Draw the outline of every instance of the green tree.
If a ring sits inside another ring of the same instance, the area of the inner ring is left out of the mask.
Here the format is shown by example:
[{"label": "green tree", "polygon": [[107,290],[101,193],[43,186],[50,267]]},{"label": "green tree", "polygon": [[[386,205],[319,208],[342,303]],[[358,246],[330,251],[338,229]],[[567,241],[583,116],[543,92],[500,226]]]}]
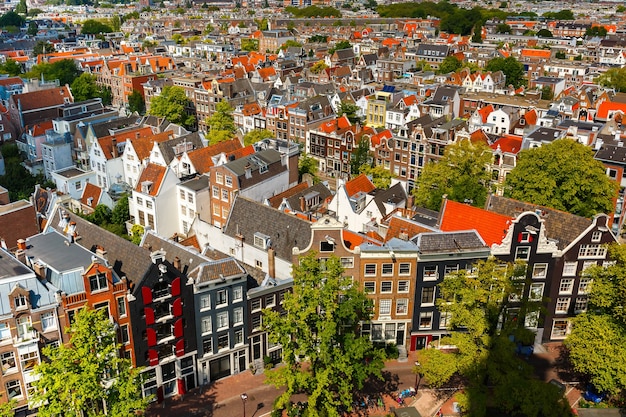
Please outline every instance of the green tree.
[{"label": "green tree", "polygon": [[328,41],[328,36],[326,35],[322,35],[316,34],[318,35],[314,35],[307,39],[307,43],[327,43]]},{"label": "green tree", "polygon": [[106,24],[94,19],[89,19],[84,21],[81,27],[81,34],[92,34],[97,35],[103,33],[109,33],[113,32],[113,28],[107,24]]},{"label": "green tree", "polygon": [[14,410],[17,406],[17,400],[13,399],[9,401],[4,403],[0,403],[0,416],[13,416],[14,414]]},{"label": "green tree", "polygon": [[258,51],[259,45],[259,41],[256,39],[247,39],[243,38],[245,39],[241,39],[241,50],[249,52],[252,51]]},{"label": "green tree", "polygon": [[27,33],[28,35],[33,36],[37,35],[38,31],[38,26],[36,22],[32,21],[31,21],[28,26]]},{"label": "green tree", "polygon": [[[527,269],[525,264],[503,264],[494,258],[477,262],[472,271],[463,270],[449,275],[438,285],[440,297],[436,302],[439,311],[449,317],[449,336],[442,338],[440,345],[455,345],[457,349],[448,353],[434,348],[419,352],[420,370],[432,386],[441,386],[457,373],[467,381],[465,389],[459,398],[459,405],[471,416],[483,416],[502,413],[507,415],[540,416],[572,416],[569,405],[557,388],[534,377],[533,368],[515,354],[515,345],[509,337],[524,344],[531,344],[535,335],[524,327],[525,317],[539,312],[541,302],[531,302],[523,297]],[[512,305],[510,300],[514,298],[521,300]]]},{"label": "green tree", "polygon": [[552,100],[554,96],[553,91],[550,86],[545,86],[540,90],[541,94],[541,99],[544,100]]},{"label": "green tree", "polygon": [[207,124],[210,129],[208,135],[207,134],[210,143],[216,143],[231,139],[233,138],[236,128],[233,115],[232,116],[233,109],[227,101],[224,99],[216,105],[215,113],[207,119]]},{"label": "green tree", "polygon": [[35,17],[39,15],[39,14],[43,14],[45,12],[41,9],[37,8],[33,8],[29,10],[28,11],[27,15],[30,17]]},{"label": "green tree", "polygon": [[526,84],[525,73],[523,64],[519,62],[515,57],[511,56],[506,58],[499,57],[491,60],[486,64],[485,70],[493,72],[498,71],[502,71],[506,77],[506,83],[512,85],[516,88]]},{"label": "green tree", "polygon": [[83,73],[72,82],[71,87],[72,92],[75,101],[82,101],[97,97],[100,90],[96,83],[96,76],[88,73]]},{"label": "green tree", "polygon": [[115,205],[113,210],[111,214],[111,223],[119,225],[125,225],[126,221],[130,220],[129,206],[128,195],[124,193],[120,198]]},{"label": "green tree", "polygon": [[572,139],[561,139],[540,147],[521,151],[518,157],[516,167],[507,175],[505,195],[512,198],[554,208],[585,217],[590,217],[598,213],[609,213],[613,211],[613,200],[617,195],[619,184],[608,177],[604,166],[601,162],[594,159],[594,153],[592,149]]},{"label": "green tree", "polygon": [[360,123],[362,118],[357,114],[360,109],[357,105],[352,102],[346,101],[341,101],[338,111],[338,116],[346,115],[351,124]]},{"label": "green tree", "polygon": [[569,350],[570,359],[575,370],[589,377],[591,383],[601,392],[606,392],[624,398],[626,387],[626,332],[626,311],[623,307],[626,303],[626,246],[616,244],[609,246],[609,256],[615,263],[608,266],[593,266],[583,271],[584,277],[593,280],[589,290],[588,311],[576,317],[572,323],[572,331],[564,343]]},{"label": "green tree", "polygon": [[299,180],[302,181],[303,175],[308,174],[312,176],[315,180],[317,177],[318,167],[318,163],[316,159],[309,155],[305,154],[301,154],[298,163]]},{"label": "green tree", "polygon": [[46,41],[37,41],[33,49],[33,56],[36,57],[41,54],[45,54],[55,52],[55,50],[54,45]]},{"label": "green tree", "polygon": [[557,51],[555,54],[555,58],[558,59],[566,59],[566,55],[564,51]]},{"label": "green tree", "polygon": [[25,0],[20,0],[18,4],[15,8],[15,12],[22,15],[26,16],[28,14],[28,10],[27,5]]},{"label": "green tree", "polygon": [[607,35],[607,31],[605,27],[601,26],[594,26],[592,27],[587,29],[585,35],[585,36],[590,37],[596,37],[596,36],[600,37],[604,37]]},{"label": "green tree", "polygon": [[111,19],[111,25],[112,31],[116,32],[120,31],[122,21],[119,15],[117,14],[115,14]]},{"label": "green tree", "polygon": [[362,166],[367,166],[371,164],[370,147],[370,140],[366,137],[362,137],[358,142],[353,150],[350,163],[351,167],[351,173],[354,175],[360,174]]},{"label": "green tree", "polygon": [[310,70],[312,74],[319,74],[328,67],[324,60],[321,60],[312,65]]},{"label": "green tree", "polygon": [[69,417],[100,417],[105,415],[116,417],[125,417],[135,412],[144,412],[150,398],[142,398],[140,369],[133,367],[129,359],[119,357],[120,346],[114,325],[109,320],[104,310],[94,310],[84,307],[76,313],[74,322],[68,330],[70,337],[70,346],[44,347],[43,354],[49,359],[36,366],[35,372],[40,378],[33,383],[35,390],[33,401],[40,405],[38,415],[44,417],[55,417],[61,415]]},{"label": "green tree", "polygon": [[434,210],[439,210],[443,195],[447,195],[448,199],[460,202],[468,202],[475,206],[480,207],[484,206],[489,189],[490,174],[486,167],[492,162],[493,155],[490,149],[482,143],[473,143],[467,140],[461,140],[453,144],[446,146],[442,159],[437,162],[432,161],[426,164],[420,176],[417,180],[414,192],[416,204]]},{"label": "green tree", "polygon": [[253,144],[265,139],[273,138],[275,137],[274,133],[266,129],[255,129],[245,134],[243,138],[245,147],[246,146]]},{"label": "green tree", "polygon": [[447,56],[441,63],[437,72],[440,74],[447,74],[453,72],[455,72],[463,67],[463,62],[455,56]]},{"label": "green tree", "polygon": [[129,110],[134,113],[135,112],[141,115],[145,113],[145,101],[141,93],[137,90],[133,90],[133,91],[128,97]]},{"label": "green tree", "polygon": [[290,39],[289,38],[286,42],[281,45],[280,49],[282,49],[284,50],[290,47],[302,47],[302,45],[300,42]]},{"label": "green tree", "polygon": [[103,204],[98,204],[95,208],[93,213],[87,216],[86,215],[87,220],[99,226],[105,225],[111,223],[112,210],[107,206]]},{"label": "green tree", "polygon": [[[264,327],[268,330],[270,340],[282,346],[285,366],[266,371],[268,383],[287,389],[276,401],[277,408],[285,407],[293,394],[303,392],[308,395],[306,409],[310,417],[326,416],[331,417],[339,416],[338,407],[351,407],[354,393],[362,388],[367,378],[373,377],[382,378],[384,351],[375,349],[369,339],[360,335],[359,322],[370,320],[372,303],[362,290],[353,285],[352,278],[344,276],[339,258],[332,256],[321,263],[314,254],[299,258],[299,265],[293,267],[293,293],[286,293],[283,304],[285,314],[269,310],[264,310]],[[309,364],[303,367],[302,357]]]},{"label": "green tree", "polygon": [[550,30],[546,29],[541,29],[535,34],[539,37],[544,38],[552,38],[553,36],[552,32]]},{"label": "green tree", "polygon": [[5,74],[7,74],[11,76],[17,76],[21,74],[22,74],[22,65],[17,62],[11,59],[7,59],[4,63],[0,64],[0,73]]},{"label": "green tree", "polygon": [[545,12],[542,16],[548,19],[559,20],[573,20],[576,18],[571,10],[566,9],[556,12]]},{"label": "green tree", "polygon": [[328,53],[332,55],[335,51],[345,49],[352,48],[352,47],[351,43],[347,40],[342,40],[338,42],[333,46],[333,47],[329,49]]},{"label": "green tree", "polygon": [[511,28],[508,24],[502,23],[501,23],[496,26],[496,32],[499,33],[503,34],[504,33],[511,33]]},{"label": "green tree", "polygon": [[181,125],[185,127],[190,127],[194,125],[195,121],[195,117],[187,113],[187,108],[190,104],[190,100],[186,96],[184,89],[178,86],[165,86],[160,95],[152,99],[150,104],[149,114],[159,117],[163,117],[175,124]]},{"label": "green tree", "polygon": [[27,78],[34,78],[41,79],[43,74],[44,79],[49,81],[57,79],[59,80],[60,85],[71,84],[81,73],[74,60],[70,59],[62,59],[51,64],[46,62],[33,66],[30,71],[26,75]]},{"label": "green tree", "polygon": [[369,164],[364,164],[359,169],[360,173],[364,174],[371,177],[372,182],[377,188],[384,189],[388,189],[391,184],[391,180],[393,176],[391,172],[387,169],[380,165],[373,166]]},{"label": "green tree", "polygon": [[0,16],[0,27],[4,28],[11,27],[15,27],[20,28],[24,23],[24,18],[17,13],[12,11],[10,11]]},{"label": "green tree", "polygon": [[605,87],[612,88],[619,92],[626,92],[626,68],[613,68],[609,69],[599,77],[597,78],[597,82],[601,85]]}]

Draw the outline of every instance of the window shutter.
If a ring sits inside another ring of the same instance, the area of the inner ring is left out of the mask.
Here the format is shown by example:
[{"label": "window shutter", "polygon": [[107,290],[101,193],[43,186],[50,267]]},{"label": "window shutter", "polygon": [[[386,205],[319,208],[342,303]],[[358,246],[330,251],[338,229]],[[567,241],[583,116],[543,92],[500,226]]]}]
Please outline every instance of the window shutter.
[{"label": "window shutter", "polygon": [[171,288],[171,295],[174,296],[179,296],[181,291],[181,279],[179,276],[172,281]]},{"label": "window shutter", "polygon": [[174,317],[178,317],[182,316],[182,300],[183,299],[179,298],[174,301],[172,309],[173,313]]},{"label": "window shutter", "polygon": [[150,328],[149,327],[146,331],[148,342],[148,346],[155,346],[157,342],[156,341],[156,332],[154,329]]},{"label": "window shutter", "polygon": [[144,303],[144,305],[150,304],[152,301],[152,291],[149,287],[143,286],[142,289],[142,295]]},{"label": "window shutter", "polygon": [[521,233],[518,233],[518,237],[517,239],[518,243],[522,242],[523,237],[523,233],[519,232]]},{"label": "window shutter", "polygon": [[148,351],[149,361],[150,366],[154,366],[158,365],[159,361],[158,358],[158,354],[157,350],[153,349],[149,349]]},{"label": "window shutter", "polygon": [[152,308],[146,307],[144,308],[145,320],[147,325],[151,325],[155,323],[155,318],[154,311]]},{"label": "window shutter", "polygon": [[183,335],[183,319],[181,318],[176,321],[174,325],[174,335],[176,338],[184,336]]},{"label": "window shutter", "polygon": [[177,342],[176,343],[176,356],[179,357],[184,355],[185,353],[185,343],[184,339],[182,339]]}]

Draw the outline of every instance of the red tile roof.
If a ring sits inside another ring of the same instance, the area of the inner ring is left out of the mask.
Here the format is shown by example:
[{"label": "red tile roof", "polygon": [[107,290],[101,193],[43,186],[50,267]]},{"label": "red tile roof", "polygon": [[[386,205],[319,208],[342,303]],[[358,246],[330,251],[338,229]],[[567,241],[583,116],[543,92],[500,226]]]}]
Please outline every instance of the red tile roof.
[{"label": "red tile roof", "polygon": [[626,114],[626,103],[615,102],[609,101],[603,101],[600,105],[597,112],[596,117],[600,119],[606,120],[609,118],[609,114],[618,111],[623,112],[621,113]]},{"label": "red tile roof", "polygon": [[148,181],[152,183],[151,187],[149,189],[148,194],[152,196],[157,196],[159,192],[162,182],[165,176],[166,171],[166,167],[165,167],[151,163],[149,163],[144,169],[141,174],[135,189],[138,192],[143,193],[142,186],[144,182]]},{"label": "red tile roof", "polygon": [[353,250],[356,247],[366,242],[371,243],[377,246],[382,246],[382,241],[377,239],[372,238],[368,236],[344,229],[342,231],[342,239],[346,247]]},{"label": "red tile roof", "polygon": [[385,237],[385,242],[393,238],[399,238],[402,232],[403,233],[407,234],[409,239],[420,233],[430,232],[434,231],[427,228],[419,225],[414,222],[404,218],[400,216],[395,215],[390,219],[387,233]]},{"label": "red tile roof", "polygon": [[12,95],[11,98],[17,104],[19,101],[22,111],[34,110],[49,107],[61,106],[65,103],[65,99],[67,99],[71,102],[73,102],[73,98],[68,87],[64,86],[60,87],[47,89],[25,93]]},{"label": "red tile roof", "polygon": [[480,115],[482,122],[482,123],[486,123],[488,118],[489,114],[494,111],[494,109],[493,105],[489,104],[490,105],[485,106],[478,110],[478,114]]},{"label": "red tile roof", "polygon": [[[281,193],[278,194],[272,197],[268,200],[271,207],[277,209],[285,198],[288,198],[296,194],[305,190],[309,187],[308,183],[302,182],[293,187],[290,188]],[[293,209],[297,210],[300,208],[295,208]]]},{"label": "red tile roof", "polygon": [[522,137],[514,135],[504,135],[491,145],[491,148],[495,150],[499,148],[503,152],[511,153],[516,154],[520,151],[522,144]]},{"label": "red tile roof", "polygon": [[53,123],[50,119],[50,121],[46,121],[36,124],[35,125],[31,127],[27,127],[27,131],[29,131],[31,136],[35,137],[39,136],[43,136],[47,130],[53,129]]},{"label": "red tile roof", "polygon": [[547,59],[551,58],[551,50],[549,49],[534,49],[526,48],[521,50],[521,56],[523,57]]},{"label": "red tile roof", "polygon": [[[95,185],[88,182],[85,187],[82,195],[80,200],[83,205],[95,208],[99,202],[102,191],[102,189]],[[91,204],[89,204],[89,199],[92,198]]]},{"label": "red tile roof", "polygon": [[145,136],[129,138],[127,141],[131,143],[136,153],[139,160],[143,160],[149,156],[155,142],[159,143],[169,139],[173,138],[172,132],[168,131],[160,133]]},{"label": "red tile roof", "polygon": [[347,193],[350,197],[360,192],[368,193],[372,191],[376,188],[372,182],[365,174],[361,174],[355,178],[345,183],[345,189]]},{"label": "red tile roof", "polygon": [[196,171],[199,173],[207,173],[212,166],[214,165],[212,157],[225,153],[228,154],[236,151],[242,148],[241,142],[236,138],[233,139],[217,143],[204,148],[197,149],[192,151],[187,154]]},{"label": "red tile roof", "polygon": [[441,216],[440,227],[441,231],[458,231],[475,229],[483,239],[488,246],[501,243],[507,232],[512,219],[509,217],[465,204],[449,200],[444,200]]}]

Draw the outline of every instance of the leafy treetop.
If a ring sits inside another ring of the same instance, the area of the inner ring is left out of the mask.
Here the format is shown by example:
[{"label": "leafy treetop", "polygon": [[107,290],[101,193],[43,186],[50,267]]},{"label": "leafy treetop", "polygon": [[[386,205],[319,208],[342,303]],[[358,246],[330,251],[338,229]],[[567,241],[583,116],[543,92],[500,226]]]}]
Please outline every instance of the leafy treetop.
[{"label": "leafy treetop", "polygon": [[594,159],[592,149],[572,139],[560,139],[540,147],[521,151],[518,157],[516,167],[507,175],[505,194],[509,197],[561,210],[584,217],[591,217],[598,213],[610,213],[613,209],[613,200],[616,196],[620,185],[608,177],[602,163]]}]

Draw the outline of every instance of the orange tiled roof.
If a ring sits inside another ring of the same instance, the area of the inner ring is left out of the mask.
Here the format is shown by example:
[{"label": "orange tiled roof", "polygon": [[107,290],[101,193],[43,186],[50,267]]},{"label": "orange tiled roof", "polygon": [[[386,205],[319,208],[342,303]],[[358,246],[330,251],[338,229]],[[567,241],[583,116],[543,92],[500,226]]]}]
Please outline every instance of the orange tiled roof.
[{"label": "orange tiled roof", "polygon": [[46,134],[44,133],[48,130],[53,129],[53,123],[50,119],[49,121],[45,121],[37,124],[27,129],[33,137],[42,136]]},{"label": "orange tiled roof", "polygon": [[521,150],[522,142],[522,137],[514,135],[504,135],[491,145],[491,148],[495,150],[499,148],[503,152],[511,153],[516,154]]},{"label": "orange tiled roof", "polygon": [[200,173],[206,173],[214,165],[212,157],[225,153],[227,154],[243,148],[238,138],[233,139],[221,142],[202,148],[192,151],[187,154],[196,171]]},{"label": "orange tiled roof", "polygon": [[608,119],[609,113],[612,112],[619,111],[626,115],[626,103],[622,103],[609,101],[603,101],[598,108],[597,112],[596,117],[600,119]]},{"label": "orange tiled roof", "polygon": [[352,250],[356,247],[364,243],[371,243],[377,246],[382,246],[382,241],[365,235],[350,231],[351,230],[342,229],[342,239],[344,244],[347,248]]},{"label": "orange tiled roof", "polygon": [[376,188],[372,182],[365,174],[361,174],[355,178],[345,183],[345,189],[347,193],[350,197],[360,192],[368,193],[372,191]]},{"label": "orange tiled roof", "polygon": [[[98,203],[99,203],[102,190],[101,188],[91,183],[87,182],[84,189],[83,188],[83,193],[80,200],[82,204],[91,207],[95,208]],[[93,198],[91,205],[89,203],[89,198]]]},{"label": "orange tiled roof", "polygon": [[136,137],[127,139],[132,145],[136,153],[139,160],[143,160],[149,156],[155,142],[159,143],[172,138],[172,132],[167,131],[161,133],[138,138]]},{"label": "orange tiled roof", "polygon": [[551,56],[551,51],[549,50],[537,49],[523,48],[521,52],[521,56],[523,57],[534,58],[549,59]]},{"label": "orange tiled roof", "polygon": [[449,200],[444,200],[441,216],[441,221],[440,229],[447,232],[467,230],[475,229],[483,239],[488,246],[495,244],[500,244],[507,232],[512,219],[509,217],[465,204]]},{"label": "orange tiled roof", "polygon": [[472,143],[476,143],[481,142],[485,144],[489,144],[489,139],[486,133],[481,129],[477,129],[477,130],[471,133],[470,136],[470,142]]},{"label": "orange tiled roof", "polygon": [[394,215],[390,220],[387,233],[385,237],[385,242],[393,238],[398,238],[402,232],[408,235],[409,239],[420,233],[431,232],[434,230],[429,229],[404,218],[403,217]]},{"label": "orange tiled roof", "polygon": [[376,134],[371,137],[370,142],[372,146],[378,146],[381,144],[382,140],[387,140],[391,138],[392,136],[392,132],[388,129],[386,129]]},{"label": "orange tiled roof", "polygon": [[524,114],[524,118],[525,118],[527,124],[532,125],[536,125],[537,121],[537,113],[535,109],[533,109],[528,111]]},{"label": "orange tiled roof", "polygon": [[15,103],[20,103],[22,111],[39,109],[40,108],[60,106],[65,104],[65,98],[73,102],[73,100],[69,88],[64,86],[60,87],[13,95],[11,97]]},{"label": "orange tiled roof", "polygon": [[490,105],[485,106],[478,110],[478,112],[481,118],[482,123],[486,123],[488,118],[489,114],[494,111],[494,109],[493,105],[489,104]]},{"label": "orange tiled roof", "polygon": [[152,131],[150,127],[138,127],[133,129],[114,134],[114,135],[105,136],[98,139],[99,144],[102,149],[107,160],[113,159],[112,150],[112,141],[115,137],[116,143],[123,143],[131,139],[135,139],[148,137],[153,135]]},{"label": "orange tiled roof", "polygon": [[308,183],[302,182],[293,187],[290,188],[268,199],[270,206],[276,209],[279,207],[283,200],[283,199],[288,198],[296,194],[305,190],[309,187]]},{"label": "orange tiled roof", "polygon": [[162,182],[165,176],[166,171],[166,167],[165,167],[151,163],[149,163],[144,169],[141,174],[135,189],[138,192],[143,192],[142,188],[142,184],[147,181],[151,182],[152,184],[149,190],[148,194],[152,196],[157,196],[159,192]]}]

